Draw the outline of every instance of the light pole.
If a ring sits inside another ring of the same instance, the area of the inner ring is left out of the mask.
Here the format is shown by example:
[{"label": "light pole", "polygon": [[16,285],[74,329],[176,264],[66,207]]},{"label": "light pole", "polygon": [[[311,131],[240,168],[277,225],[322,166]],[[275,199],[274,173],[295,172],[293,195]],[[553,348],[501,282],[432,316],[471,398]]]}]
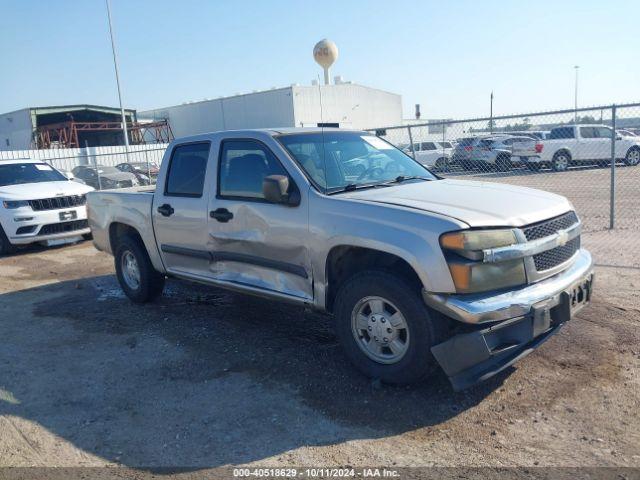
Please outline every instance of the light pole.
[{"label": "light pole", "polygon": [[122,124],[125,147],[127,162],[129,162],[129,143],[126,119],[125,111],[123,107],[119,75],[116,50],[113,32],[110,5],[109,0],[105,0],[107,9],[109,28],[115,72],[117,87],[119,101],[121,113]]},{"label": "light pole", "polygon": [[490,133],[493,133],[493,99],[494,97],[493,90],[490,95],[490,118],[489,125]]},{"label": "light pole", "polygon": [[574,65],[575,75],[574,96],[574,122],[577,123],[578,111],[577,113],[578,105],[578,83],[579,65]]}]

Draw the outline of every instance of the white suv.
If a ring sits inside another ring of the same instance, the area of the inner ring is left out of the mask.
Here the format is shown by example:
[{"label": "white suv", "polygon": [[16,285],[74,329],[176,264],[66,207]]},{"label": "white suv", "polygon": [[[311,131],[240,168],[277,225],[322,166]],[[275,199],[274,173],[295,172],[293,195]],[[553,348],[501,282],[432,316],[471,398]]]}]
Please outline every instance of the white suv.
[{"label": "white suv", "polygon": [[[423,142],[415,142],[413,145],[413,151],[415,154],[415,160],[425,166],[439,170],[443,170],[447,168],[450,162],[453,146],[450,141],[425,141]],[[411,154],[411,147],[408,146],[404,149],[406,153]]]},{"label": "white suv", "polygon": [[38,161],[19,160],[0,162],[0,255],[10,253],[16,246],[38,242],[50,245],[77,241],[90,234],[87,218],[86,205],[86,193],[94,189],[69,179],[49,165]]}]

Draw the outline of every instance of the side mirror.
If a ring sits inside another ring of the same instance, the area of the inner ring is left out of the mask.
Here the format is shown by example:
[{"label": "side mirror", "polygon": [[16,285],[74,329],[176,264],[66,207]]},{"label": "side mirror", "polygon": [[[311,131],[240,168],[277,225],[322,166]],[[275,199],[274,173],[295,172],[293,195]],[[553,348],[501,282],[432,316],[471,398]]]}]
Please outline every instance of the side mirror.
[{"label": "side mirror", "polygon": [[282,175],[269,175],[263,179],[263,193],[264,197],[268,202],[278,204],[286,204],[292,206],[296,206],[300,204],[300,195],[296,188],[293,192],[289,192],[290,184],[289,177]]}]

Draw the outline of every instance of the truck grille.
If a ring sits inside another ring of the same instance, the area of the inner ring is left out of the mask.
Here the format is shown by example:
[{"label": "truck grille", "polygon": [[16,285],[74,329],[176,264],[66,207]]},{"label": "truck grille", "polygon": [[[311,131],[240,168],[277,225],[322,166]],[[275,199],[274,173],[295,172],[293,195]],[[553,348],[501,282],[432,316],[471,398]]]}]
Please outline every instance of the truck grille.
[{"label": "truck grille", "polygon": [[88,228],[88,220],[77,220],[71,221],[52,224],[48,224],[43,226],[38,233],[38,235],[48,235],[64,233]]},{"label": "truck grille", "polygon": [[[538,254],[533,256],[535,267],[538,272],[543,272],[553,268],[567,261],[577,252],[580,247],[580,238],[579,236],[567,242],[564,246],[557,247]],[[570,227],[578,222],[575,212],[569,212],[560,216],[530,225],[522,228],[525,236],[528,241],[540,239],[554,234],[559,231]]]},{"label": "truck grille", "polygon": [[528,241],[540,239],[554,234],[559,230],[565,229],[573,225],[579,221],[574,211],[572,211],[557,217],[523,227],[522,229]]},{"label": "truck grille", "polygon": [[80,206],[86,204],[86,195],[76,195],[72,196],[58,197],[35,200],[30,200],[29,203],[31,207],[34,211],[53,210]]}]

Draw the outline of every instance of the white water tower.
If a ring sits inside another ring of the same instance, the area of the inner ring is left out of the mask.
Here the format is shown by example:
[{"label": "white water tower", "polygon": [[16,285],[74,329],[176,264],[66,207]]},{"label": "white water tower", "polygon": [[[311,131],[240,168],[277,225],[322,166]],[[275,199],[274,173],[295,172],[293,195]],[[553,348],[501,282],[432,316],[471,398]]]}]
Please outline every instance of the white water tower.
[{"label": "white water tower", "polygon": [[338,59],[338,49],[335,43],[327,39],[323,39],[314,46],[313,54],[315,61],[324,69],[324,79],[325,85],[330,84],[330,75],[329,73],[331,65]]}]

